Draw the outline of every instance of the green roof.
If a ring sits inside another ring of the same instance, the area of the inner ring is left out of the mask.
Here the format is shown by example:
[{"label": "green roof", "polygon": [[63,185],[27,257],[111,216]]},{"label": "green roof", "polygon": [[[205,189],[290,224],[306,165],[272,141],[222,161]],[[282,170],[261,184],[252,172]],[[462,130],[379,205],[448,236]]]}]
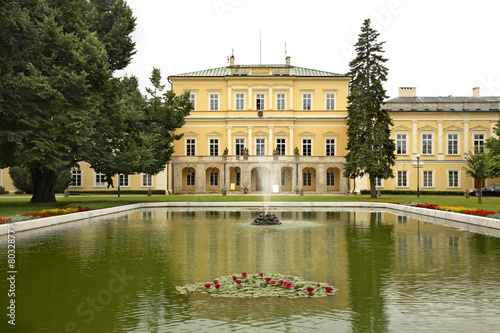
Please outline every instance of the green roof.
[{"label": "green roof", "polygon": [[[237,76],[241,74],[243,70],[253,68],[265,68],[280,69],[276,74],[290,74],[282,70],[292,68],[292,76],[301,77],[347,77],[343,74],[334,73],[318,70],[311,69],[300,67],[284,65],[236,65],[238,66],[226,67],[221,67],[173,75],[169,77],[222,77],[229,76],[229,70],[233,71],[233,75]],[[258,74],[254,76],[264,76]],[[274,76],[272,75],[263,75],[266,76]]]}]

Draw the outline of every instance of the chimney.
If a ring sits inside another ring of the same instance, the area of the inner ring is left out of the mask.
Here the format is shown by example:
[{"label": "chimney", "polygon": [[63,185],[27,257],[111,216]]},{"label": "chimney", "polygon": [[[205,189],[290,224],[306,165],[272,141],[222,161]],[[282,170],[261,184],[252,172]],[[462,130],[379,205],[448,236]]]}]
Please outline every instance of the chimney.
[{"label": "chimney", "polygon": [[399,90],[399,96],[397,97],[417,97],[416,91],[416,87],[400,87]]},{"label": "chimney", "polygon": [[473,90],[473,97],[478,98],[480,97],[480,88],[478,87],[474,87]]},{"label": "chimney", "polygon": [[235,58],[233,54],[230,58],[230,66],[234,66],[235,62]]},{"label": "chimney", "polygon": [[286,65],[289,66],[291,65],[291,61],[290,63],[291,58],[292,57],[288,56],[286,58]]}]

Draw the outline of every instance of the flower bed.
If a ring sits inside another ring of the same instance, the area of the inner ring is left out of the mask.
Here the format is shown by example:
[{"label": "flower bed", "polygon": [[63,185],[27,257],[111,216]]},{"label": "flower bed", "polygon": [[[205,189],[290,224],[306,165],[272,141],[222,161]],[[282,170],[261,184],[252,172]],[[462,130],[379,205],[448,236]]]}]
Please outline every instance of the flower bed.
[{"label": "flower bed", "polygon": [[251,274],[243,273],[240,275],[234,275],[226,276],[212,280],[214,282],[190,284],[175,288],[182,294],[189,294],[195,292],[200,292],[209,294],[214,297],[286,297],[291,298],[310,297],[325,297],[334,295],[336,290],[327,284],[308,281],[304,281],[300,277],[275,274],[263,274],[265,273]]},{"label": "flower bed", "polygon": [[473,215],[485,217],[499,218],[500,211],[489,211],[482,209],[473,209],[457,206],[450,206],[431,204],[412,204],[411,206],[415,207],[433,209],[444,211],[453,212],[457,213]]},{"label": "flower bed", "polygon": [[16,222],[34,219],[37,218],[42,218],[46,217],[62,215],[78,212],[88,211],[91,208],[87,207],[83,207],[80,206],[76,207],[70,207],[62,209],[55,209],[43,210],[37,213],[25,213],[21,216],[17,215],[13,217],[9,217],[5,218],[0,217],[0,224],[11,222]]}]

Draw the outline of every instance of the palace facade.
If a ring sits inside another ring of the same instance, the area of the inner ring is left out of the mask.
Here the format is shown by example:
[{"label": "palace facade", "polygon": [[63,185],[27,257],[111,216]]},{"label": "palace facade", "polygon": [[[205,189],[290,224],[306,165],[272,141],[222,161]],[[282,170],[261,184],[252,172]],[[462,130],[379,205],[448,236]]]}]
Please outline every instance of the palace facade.
[{"label": "palace facade", "polygon": [[[163,189],[170,193],[213,193],[222,190],[238,193],[247,187],[249,191],[268,193],[291,193],[299,189],[312,193],[345,193],[370,188],[367,178],[352,180],[343,177],[347,140],[347,104],[349,76],[291,65],[289,56],[284,64],[266,65],[237,65],[233,55],[228,66],[170,76],[169,80],[176,94],[189,92],[193,108],[184,125],[178,132],[184,134],[183,138],[175,143],[175,153],[165,171],[155,176],[144,174],[115,176],[114,181],[115,187],[119,184],[122,189]],[[474,180],[466,176],[463,170],[466,155],[483,146],[486,140],[494,134],[494,128],[500,118],[500,97],[480,97],[479,88],[474,88],[471,97],[417,97],[416,88],[400,88],[398,97],[386,101],[384,105],[393,119],[392,136],[396,144],[396,164],[394,168],[394,178],[378,181],[377,188],[383,189],[417,190],[417,183],[421,190],[445,190],[464,191],[475,187]],[[88,164],[81,162],[80,169],[73,171],[73,190],[106,190],[105,175],[89,168]],[[10,191],[15,191],[6,169],[0,171],[0,184]],[[500,179],[487,179],[486,184],[500,184]]]}]

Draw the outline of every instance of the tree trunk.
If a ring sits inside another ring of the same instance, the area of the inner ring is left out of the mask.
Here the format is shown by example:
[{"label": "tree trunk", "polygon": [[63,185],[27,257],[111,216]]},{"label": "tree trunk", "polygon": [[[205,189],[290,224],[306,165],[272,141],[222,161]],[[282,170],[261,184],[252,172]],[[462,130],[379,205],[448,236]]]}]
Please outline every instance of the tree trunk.
[{"label": "tree trunk", "polygon": [[376,178],[374,176],[370,175],[369,177],[370,185],[371,198],[377,198],[376,187]]},{"label": "tree trunk", "polygon": [[57,175],[53,170],[43,169],[31,169],[31,173],[33,186],[33,195],[31,199],[31,203],[37,203],[56,202],[55,193],[55,186]]}]

